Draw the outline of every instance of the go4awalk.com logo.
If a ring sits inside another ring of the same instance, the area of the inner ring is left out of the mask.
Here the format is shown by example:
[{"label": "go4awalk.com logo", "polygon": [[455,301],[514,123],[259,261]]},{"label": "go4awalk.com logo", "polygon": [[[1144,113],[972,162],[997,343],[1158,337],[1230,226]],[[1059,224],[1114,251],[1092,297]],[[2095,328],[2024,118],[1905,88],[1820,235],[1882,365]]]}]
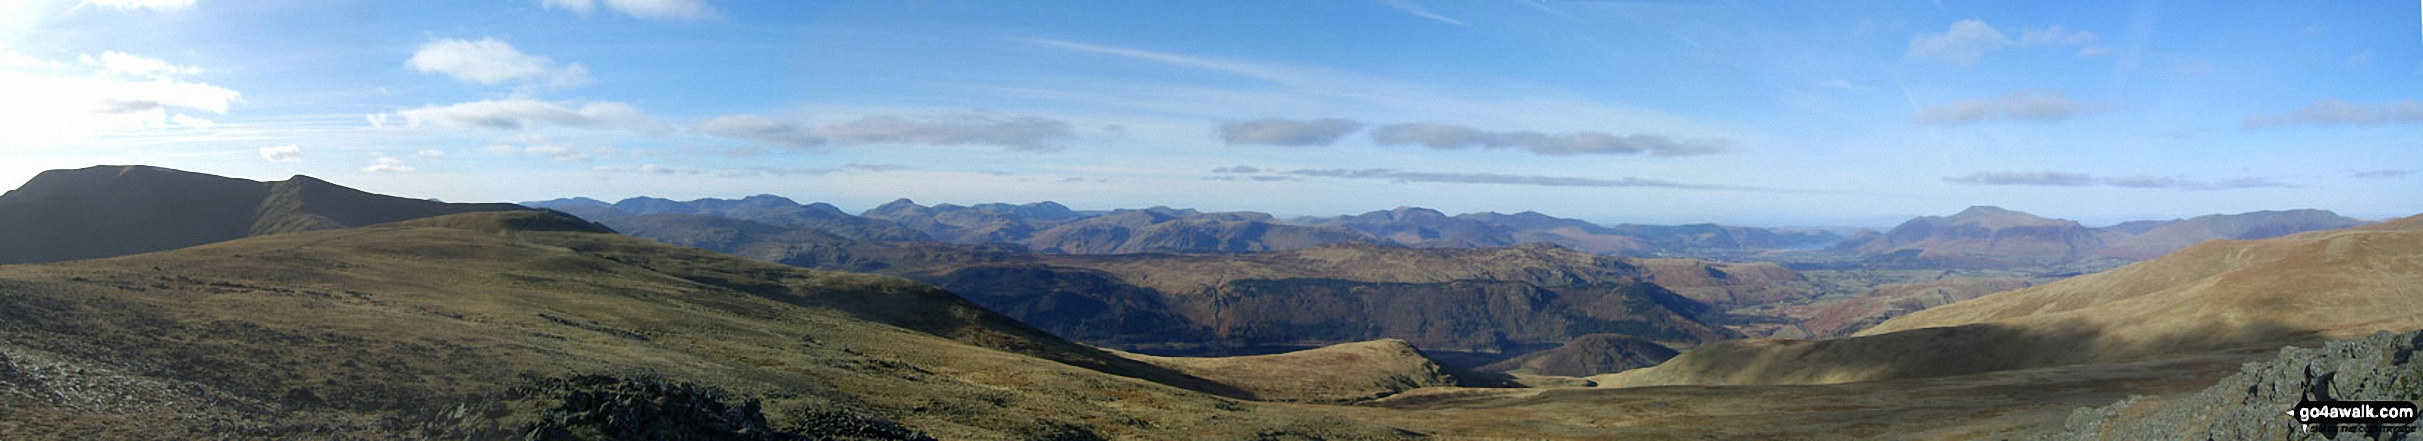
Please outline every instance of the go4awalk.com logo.
[{"label": "go4awalk.com logo", "polygon": [[2395,432],[2411,433],[2415,431],[2414,423],[2417,418],[2418,404],[2407,401],[2316,401],[2308,399],[2302,401],[2284,413],[2298,421],[2307,430],[2334,435],[2341,432],[2356,432],[2376,435]]}]

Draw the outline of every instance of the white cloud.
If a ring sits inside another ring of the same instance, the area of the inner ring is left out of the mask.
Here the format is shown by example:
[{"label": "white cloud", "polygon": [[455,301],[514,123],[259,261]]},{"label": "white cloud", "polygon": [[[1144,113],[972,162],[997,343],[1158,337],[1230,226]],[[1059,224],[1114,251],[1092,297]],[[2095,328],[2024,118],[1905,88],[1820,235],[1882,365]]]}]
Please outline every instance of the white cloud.
[{"label": "white cloud", "polygon": [[404,164],[404,161],[396,158],[385,156],[378,156],[375,160],[376,163],[361,170],[365,172],[384,173],[400,173],[417,171],[416,169]]},{"label": "white cloud", "polygon": [[1020,150],[1047,150],[1053,148],[1045,142],[1073,137],[1073,127],[1065,121],[1035,116],[1015,116],[1005,117],[982,113],[952,113],[935,115],[881,115],[864,117],[853,121],[818,124],[815,128],[817,134],[837,141],[855,143],[891,143],[945,145],[977,144],[1002,146]]},{"label": "white cloud", "polygon": [[2102,186],[2146,189],[2159,188],[2190,190],[2219,190],[2265,188],[2295,188],[2295,186],[2262,177],[2249,177],[2226,179],[2215,181],[2201,180],[2179,177],[2144,175],[2109,177],[2097,177],[2089,174],[2053,171],[2030,172],[1978,172],[1963,176],[1943,178],[1945,182],[1976,185],[2079,187]]},{"label": "white cloud", "polygon": [[176,125],[189,128],[206,129],[214,127],[216,123],[209,120],[196,117],[183,113],[179,113],[170,117],[169,121]]},{"label": "white cloud", "polygon": [[1293,146],[1328,145],[1350,133],[1364,127],[1363,123],[1345,119],[1327,118],[1308,120],[1292,120],[1276,118],[1262,118],[1253,120],[1223,124],[1218,130],[1224,142],[1229,145],[1250,144]]},{"label": "white cloud", "polygon": [[2056,47],[2078,47],[2077,56],[2095,56],[2105,54],[2109,51],[2099,45],[2100,41],[2096,34],[2086,31],[2072,31],[2058,24],[2047,28],[2023,30],[2019,44],[2023,46]]},{"label": "white cloud", "polygon": [[1540,155],[1561,156],[1584,154],[1647,154],[1655,156],[1689,156],[1721,153],[1727,150],[1729,142],[1721,140],[1679,140],[1650,134],[1617,135],[1606,132],[1587,131],[1553,134],[1529,131],[1489,131],[1471,127],[1445,124],[1413,123],[1382,126],[1372,130],[1371,137],[1375,143],[1385,145],[1420,145],[1436,149],[1486,148],[1491,149],[1513,148]]},{"label": "white cloud", "polygon": [[103,66],[106,72],[128,76],[155,78],[162,78],[199,73],[199,68],[174,65],[163,60],[132,55],[114,51],[106,51],[96,60],[88,55],[81,58],[83,62],[89,64],[97,63]]},{"label": "white cloud", "polygon": [[175,109],[224,114],[242,95],[234,90],[179,78],[201,70],[169,64],[158,60],[116,52],[79,56],[82,61],[74,64],[39,59],[0,48],[0,98],[0,128],[0,145],[17,146],[61,145],[82,142],[99,135],[149,129],[209,127],[209,122],[194,116],[176,117]]},{"label": "white cloud", "polygon": [[2339,99],[2332,98],[2318,100],[2289,114],[2277,115],[2253,115],[2245,118],[2241,127],[2252,129],[2296,125],[2310,125],[2323,126],[2343,124],[2352,125],[2423,124],[2423,103],[2413,99],[2371,105],[2350,103]]},{"label": "white cloud", "polygon": [[1963,66],[1972,65],[1986,53],[2013,45],[2015,41],[1981,20],[1969,19],[1956,22],[1943,34],[1913,36],[1906,54],[1907,58],[1940,61]]},{"label": "white cloud", "polygon": [[482,150],[499,155],[523,155],[547,158],[560,162],[573,162],[584,163],[592,161],[592,156],[578,148],[541,136],[522,136],[510,142],[489,145]]},{"label": "white cloud", "polygon": [[515,98],[498,100],[487,100],[400,110],[394,113],[405,119],[408,125],[415,127],[427,125],[448,128],[465,128],[511,130],[553,126],[601,129],[616,129],[648,134],[661,134],[670,131],[669,126],[646,115],[633,106],[619,102],[601,101],[582,103],[575,109],[572,102],[551,102]]},{"label": "white cloud", "polygon": [[405,64],[420,72],[446,75],[463,82],[494,85],[511,81],[528,81],[560,87],[576,87],[586,85],[595,81],[588,75],[586,67],[578,63],[559,65],[549,57],[529,55],[517,50],[508,43],[491,38],[484,38],[479,40],[447,39],[434,40],[422,45]]},{"label": "white cloud", "polygon": [[181,10],[191,8],[197,0],[86,0],[78,6],[90,5],[113,8],[120,10],[150,9],[155,10]]},{"label": "white cloud", "polygon": [[714,7],[701,0],[540,0],[543,6],[550,9],[563,9],[582,16],[589,16],[601,5],[610,10],[641,19],[660,20],[691,20],[717,17],[719,13]]},{"label": "white cloud", "polygon": [[1929,60],[1964,66],[1972,66],[1987,53],[2015,46],[2040,47],[2077,47],[2077,56],[2096,56],[2108,53],[2100,44],[2099,36],[2089,31],[2072,30],[2060,25],[2023,30],[2019,39],[2015,40],[1983,21],[1975,19],[1957,21],[1943,33],[1912,36],[1905,57],[1912,59]]},{"label": "white cloud", "polygon": [[442,158],[448,155],[444,150],[430,149],[421,149],[414,154],[417,156],[427,158]]},{"label": "white cloud", "polygon": [[714,136],[745,139],[763,143],[796,147],[811,147],[823,145],[826,141],[823,137],[816,135],[806,128],[796,124],[753,115],[742,114],[717,117],[694,125],[697,131]]},{"label": "white cloud", "polygon": [[725,178],[768,176],[822,176],[842,174],[884,173],[912,169],[906,166],[889,164],[848,164],[831,167],[753,167],[706,169],[690,167],[677,167],[654,164],[646,164],[638,166],[617,166],[611,165],[593,167],[593,171],[623,173],[667,175],[690,175],[711,174]]},{"label": "white cloud", "polygon": [[1915,118],[1915,122],[1930,125],[1951,126],[1998,121],[2059,122],[2074,116],[2095,111],[2093,106],[2071,100],[2058,91],[2046,92],[2033,89],[2025,89],[1991,99],[1969,99],[1922,109]]},{"label": "white cloud", "polygon": [[301,162],[304,158],[299,146],[293,145],[286,145],[284,146],[265,146],[259,148],[259,153],[265,160],[284,163]]},{"label": "white cloud", "polygon": [[[1631,177],[1607,178],[1593,178],[1485,173],[1429,172],[1402,171],[1391,169],[1302,169],[1285,172],[1292,177],[1308,177],[1387,180],[1393,183],[1431,183],[1521,185],[1560,187],[1639,187],[1714,190],[1755,190],[1746,188],[1701,185]],[[1256,181],[1271,181],[1263,176],[1255,176]]]}]

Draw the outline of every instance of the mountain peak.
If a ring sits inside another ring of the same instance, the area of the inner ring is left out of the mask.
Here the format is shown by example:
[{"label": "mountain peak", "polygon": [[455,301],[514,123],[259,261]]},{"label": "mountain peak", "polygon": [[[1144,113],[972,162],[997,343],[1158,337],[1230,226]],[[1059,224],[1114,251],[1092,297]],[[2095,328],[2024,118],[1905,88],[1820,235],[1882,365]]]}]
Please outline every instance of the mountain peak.
[{"label": "mountain peak", "polygon": [[1986,205],[1970,206],[1952,217],[1966,217],[1985,216],[2009,214],[2025,214],[1996,206]]}]

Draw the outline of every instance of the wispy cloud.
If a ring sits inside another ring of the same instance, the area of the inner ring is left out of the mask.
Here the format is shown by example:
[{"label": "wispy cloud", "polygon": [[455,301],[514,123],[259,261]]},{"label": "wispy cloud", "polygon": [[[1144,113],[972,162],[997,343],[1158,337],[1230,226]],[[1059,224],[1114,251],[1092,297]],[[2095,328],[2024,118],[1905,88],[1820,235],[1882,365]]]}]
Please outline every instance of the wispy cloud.
[{"label": "wispy cloud", "polygon": [[582,16],[588,16],[601,7],[636,18],[652,20],[692,20],[712,18],[720,16],[719,11],[703,0],[540,0],[543,6],[550,9],[563,9]]},{"label": "wispy cloud", "polygon": [[[517,98],[496,100],[486,100],[400,110],[394,113],[405,119],[410,127],[431,126],[449,128],[512,130],[553,126],[583,128],[624,130],[646,134],[660,134],[669,132],[671,127],[647,115],[629,104],[607,101],[579,103],[573,102],[551,102]],[[373,117],[374,124],[382,119]]]},{"label": "wispy cloud", "polygon": [[1677,140],[1661,136],[1644,134],[1624,135],[1589,131],[1555,134],[1527,131],[1488,131],[1466,126],[1425,123],[1383,125],[1372,132],[1374,143],[1385,145],[1420,145],[1436,149],[1484,148],[1489,149],[1517,149],[1540,155],[1559,156],[1589,154],[1647,154],[1655,156],[1688,156],[1721,153],[1727,150],[1729,142],[1721,140]]},{"label": "wispy cloud", "polygon": [[2095,56],[2107,54],[2108,50],[2100,45],[2099,37],[2091,32],[2080,30],[2071,30],[2059,25],[2055,25],[2047,28],[2024,30],[2018,44],[2025,46],[2054,47],[2078,47],[2076,54],[2080,56]]},{"label": "wispy cloud", "polygon": [[2077,47],[2076,55],[2083,57],[2103,55],[2110,52],[2101,46],[2099,37],[2090,31],[2072,30],[2060,25],[2022,30],[2020,38],[2015,40],[1982,20],[1968,19],[1956,22],[1943,33],[1915,35],[1911,38],[1905,57],[1912,59],[1934,61],[1963,66],[1972,66],[1986,54],[2014,46],[2041,47]]},{"label": "wispy cloud", "polygon": [[1609,179],[1486,173],[1455,173],[1402,171],[1391,169],[1301,169],[1283,173],[1290,176],[1354,179],[1368,179],[1385,180],[1396,183],[1443,183],[1521,185],[1558,187],[1641,187],[1709,190],[1740,190],[1744,188],[1702,185],[1628,177]]},{"label": "wispy cloud", "polygon": [[85,0],[78,5],[79,8],[86,5],[106,7],[122,10],[133,10],[144,9],[170,11],[188,9],[196,5],[196,0]]},{"label": "wispy cloud", "polygon": [[2413,174],[2414,170],[2386,169],[2380,170],[2363,171],[2350,174],[2350,177],[2363,178],[2396,178],[2408,176]]},{"label": "wispy cloud", "polygon": [[405,164],[403,160],[387,156],[381,155],[374,158],[374,164],[363,168],[362,171],[376,173],[405,173],[417,171],[415,168]]},{"label": "wispy cloud", "polygon": [[[1657,130],[1678,136],[1721,138],[1743,130],[1730,124],[1684,118],[1653,109],[1594,100],[1573,100],[1561,94],[1544,96],[1516,91],[1477,91],[1408,82],[1386,76],[1309,66],[1229,59],[1046,39],[1022,39],[1027,43],[1063,50],[1106,55],[1220,73],[1271,83],[1275,88],[1210,89],[1195,85],[1151,84],[1109,87],[1096,83],[1070,86],[1098,90],[1094,92],[1018,89],[1010,91],[1039,99],[1072,100],[1094,105],[1124,106],[1169,113],[1202,112],[1208,109],[1269,109],[1272,114],[1310,107],[1358,109],[1362,113],[1377,115],[1420,115],[1421,119],[1455,121],[1466,124],[1596,128],[1617,131]],[[1152,96],[1141,101],[1134,96]]]},{"label": "wispy cloud", "polygon": [[1003,116],[984,113],[950,113],[937,115],[886,115],[870,116],[851,121],[817,124],[814,129],[815,134],[838,142],[862,144],[887,143],[940,145],[976,144],[1001,146],[1019,150],[1049,150],[1055,148],[1047,142],[1075,137],[1072,125],[1063,120],[1034,116]]},{"label": "wispy cloud", "polygon": [[102,135],[138,133],[159,129],[207,129],[214,123],[188,113],[224,114],[243,99],[241,92],[189,79],[204,69],[153,58],[113,51],[77,56],[74,62],[41,59],[0,48],[0,98],[0,121],[16,122],[0,132],[0,145],[15,146],[81,144]]},{"label": "wispy cloud", "polygon": [[1211,173],[1226,174],[1260,173],[1265,169],[1244,165],[1236,165],[1238,166],[1221,167],[1212,169]]},{"label": "wispy cloud", "polygon": [[1308,120],[1294,120],[1275,118],[1262,118],[1248,121],[1223,124],[1218,130],[1225,144],[1233,145],[1248,144],[1294,146],[1327,145],[1363,127],[1363,123],[1345,119],[1327,118]]},{"label": "wispy cloud", "polygon": [[2423,103],[2413,99],[2377,104],[2356,104],[2333,98],[2316,101],[2291,113],[2278,115],[2253,115],[2245,118],[2241,127],[2249,129],[2301,125],[2325,126],[2342,124],[2351,125],[2378,125],[2423,123]]},{"label": "wispy cloud", "polygon": [[1377,0],[1382,4],[1392,8],[1420,18],[1461,26],[1471,26],[1463,21],[1434,12],[1416,3],[1412,0]]},{"label": "wispy cloud", "polygon": [[1937,61],[1964,66],[1972,65],[1986,53],[2013,45],[2015,41],[1981,20],[1969,19],[1956,22],[1942,34],[1924,34],[1912,37],[1905,54],[1907,58]]},{"label": "wispy cloud", "polygon": [[263,159],[272,162],[290,163],[295,162],[301,162],[303,159],[303,155],[298,145],[286,145],[284,146],[265,146],[259,148],[259,152]]},{"label": "wispy cloud", "polygon": [[2002,121],[2013,121],[2050,123],[2064,121],[2074,116],[2096,110],[2093,106],[2071,100],[2058,91],[2041,91],[2033,89],[2026,89],[1989,99],[1969,99],[1922,109],[1913,120],[1920,124],[1946,126]]},{"label": "wispy cloud", "polygon": [[769,144],[793,147],[810,147],[821,146],[827,142],[825,138],[816,135],[809,129],[798,124],[754,115],[744,114],[721,116],[696,124],[693,128],[701,133],[722,137],[744,139]]},{"label": "wispy cloud", "polygon": [[2063,186],[2090,186],[2098,183],[2095,177],[2087,174],[2049,171],[2039,172],[1978,172],[1963,176],[1944,178],[1946,182],[1966,184],[1989,185]]},{"label": "wispy cloud", "polygon": [[2164,188],[2190,190],[2217,190],[2263,188],[2297,188],[2292,185],[2261,177],[2248,177],[2217,180],[2201,180],[2178,177],[2143,175],[2112,177],[2097,177],[2089,174],[2053,171],[2005,171],[2001,172],[1978,172],[1962,176],[1943,178],[1946,182],[1976,185],[2077,187],[2104,186],[2131,188]]},{"label": "wispy cloud", "polygon": [[1018,150],[1045,151],[1056,149],[1052,142],[1076,137],[1073,125],[1065,120],[1038,116],[1011,116],[980,112],[964,112],[927,115],[872,115],[853,120],[821,123],[812,125],[746,114],[716,117],[693,126],[698,132],[715,136],[796,148],[816,147],[830,143],[849,144],[992,145]]},{"label": "wispy cloud", "polygon": [[610,165],[593,167],[594,171],[604,172],[663,175],[710,175],[730,178],[772,176],[823,176],[839,174],[877,173],[911,170],[908,166],[888,164],[849,164],[831,167],[752,167],[730,168],[704,168],[669,166],[654,164],[645,164],[637,166]]}]

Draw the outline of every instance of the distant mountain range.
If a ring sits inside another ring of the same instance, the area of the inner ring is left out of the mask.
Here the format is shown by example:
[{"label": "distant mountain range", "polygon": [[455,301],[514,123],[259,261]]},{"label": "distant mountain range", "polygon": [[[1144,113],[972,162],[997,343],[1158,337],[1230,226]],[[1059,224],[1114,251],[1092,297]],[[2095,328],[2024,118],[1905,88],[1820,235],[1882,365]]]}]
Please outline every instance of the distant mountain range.
[{"label": "distant mountain range", "polygon": [[145,166],[97,166],[71,170],[51,170],[39,174],[17,189],[0,196],[0,264],[76,260],[174,249],[253,236],[361,226],[456,213],[528,209],[514,204],[456,204],[372,194],[301,175],[275,182],[262,182]]},{"label": "distant mountain range", "polygon": [[923,206],[902,198],[853,216],[823,202],[803,205],[779,196],[760,195],[734,200],[712,198],[682,201],[640,197],[611,203],[581,197],[527,203],[523,205],[554,209],[608,224],[627,218],[655,215],[711,215],[775,225],[806,227],[848,239],[867,241],[930,241],[959,244],[1016,244],[1039,252],[1073,254],[1117,254],[1147,252],[1252,252],[1293,250],[1338,243],[1373,243],[1422,248],[1460,248],[1508,246],[1529,243],[1549,243],[1594,253],[1626,255],[1686,255],[1714,251],[1821,248],[1844,239],[1840,234],[1810,229],[1745,227],[1703,224],[1665,226],[1629,224],[1606,226],[1531,212],[1507,214],[1485,212],[1450,216],[1435,210],[1411,206],[1340,217],[1280,219],[1260,212],[1211,212],[1163,207],[1081,212],[1056,203],[952,205]]},{"label": "distant mountain range", "polygon": [[2103,228],[2090,228],[2071,220],[2052,219],[1991,206],[1975,206],[1950,216],[1920,216],[1883,233],[1858,235],[1833,246],[1832,250],[1862,255],[1869,266],[1919,268],[1984,268],[2055,264],[2102,258],[2140,260],[2157,257],[2201,242],[2218,239],[2248,240],[2275,237],[2299,232],[2350,227],[2367,223],[2323,210],[2262,211],[2231,215],[2212,215],[2182,220],[2129,222]]}]

